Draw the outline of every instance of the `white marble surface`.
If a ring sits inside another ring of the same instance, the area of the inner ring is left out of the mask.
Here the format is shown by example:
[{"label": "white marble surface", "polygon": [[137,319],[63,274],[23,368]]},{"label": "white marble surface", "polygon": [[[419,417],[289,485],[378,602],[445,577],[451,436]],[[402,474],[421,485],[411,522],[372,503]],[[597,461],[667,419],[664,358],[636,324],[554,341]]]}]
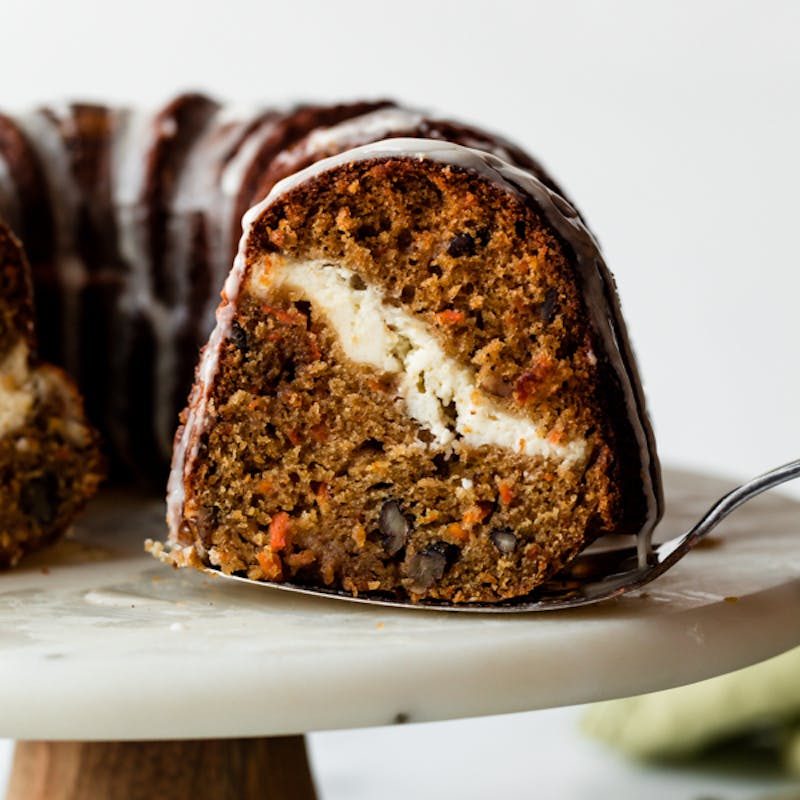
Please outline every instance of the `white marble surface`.
[{"label": "white marble surface", "polygon": [[[646,591],[586,609],[530,615],[496,616],[368,607],[327,598],[300,596],[163,566],[142,551],[142,539],[163,532],[163,504],[119,495],[102,495],[67,539],[0,577],[0,736],[14,738],[83,739],[177,738],[272,734],[387,724],[399,719],[416,722],[544,708],[625,695],[690,682],[756,661],[800,643],[800,548],[800,503],[775,494],[760,497],[722,523],[717,546],[700,548]],[[661,535],[669,535],[689,525],[731,483],[690,473],[668,472],[669,510]]]}]

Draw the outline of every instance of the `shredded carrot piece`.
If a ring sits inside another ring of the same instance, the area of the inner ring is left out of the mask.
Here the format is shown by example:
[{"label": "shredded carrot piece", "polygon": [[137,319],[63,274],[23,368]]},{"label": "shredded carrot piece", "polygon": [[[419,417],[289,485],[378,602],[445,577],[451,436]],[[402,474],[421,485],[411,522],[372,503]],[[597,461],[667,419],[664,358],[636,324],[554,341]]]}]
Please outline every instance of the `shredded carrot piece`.
[{"label": "shredded carrot piece", "polygon": [[556,361],[546,353],[539,353],[534,359],[529,369],[518,378],[515,385],[514,394],[518,403],[524,403],[533,397],[549,395],[553,389],[553,381],[557,366]]},{"label": "shredded carrot piece", "polygon": [[511,485],[504,481],[500,481],[498,484],[498,491],[502,502],[506,505],[510,504],[513,500],[515,496]]},{"label": "shredded carrot piece", "polygon": [[293,570],[307,566],[313,563],[316,559],[314,552],[310,549],[306,549],[296,553],[294,553],[286,556],[286,561]]},{"label": "shredded carrot piece", "polygon": [[437,321],[445,325],[457,324],[464,321],[465,317],[463,312],[453,309],[446,309],[435,314]]},{"label": "shredded carrot piece", "polygon": [[358,524],[354,528],[351,535],[352,539],[359,548],[363,548],[366,542],[367,533],[365,529],[362,525]]},{"label": "shredded carrot piece", "polygon": [[279,556],[268,547],[257,555],[257,559],[266,580],[275,581],[280,581],[283,576],[283,570],[281,561]]},{"label": "shredded carrot piece", "polygon": [[448,535],[453,539],[460,542],[465,542],[469,537],[469,533],[460,523],[452,523],[448,526],[447,531]]},{"label": "shredded carrot piece", "polygon": [[256,486],[255,491],[260,494],[264,495],[268,495],[273,493],[275,489],[274,483],[270,480],[265,478],[260,481]]},{"label": "shredded carrot piece", "polygon": [[470,528],[477,524],[481,523],[488,515],[492,507],[487,508],[476,504],[468,509],[462,517],[462,524],[467,527]]},{"label": "shredded carrot piece", "polygon": [[283,250],[286,242],[286,228],[285,221],[281,221],[278,228],[271,231],[269,235],[270,241],[278,247],[276,249]]},{"label": "shredded carrot piece", "polygon": [[303,438],[297,430],[292,429],[287,431],[286,430],[286,435],[292,445],[297,446],[301,445],[303,441]]},{"label": "shredded carrot piece", "polygon": [[540,548],[537,544],[533,543],[529,543],[525,548],[524,555],[526,559],[534,560],[538,560],[541,552]]},{"label": "shredded carrot piece", "polygon": [[418,518],[421,524],[427,524],[438,521],[441,515],[439,511],[434,509],[427,509],[425,513]]},{"label": "shredded carrot piece", "polygon": [[281,511],[274,515],[269,525],[270,545],[272,551],[280,551],[286,548],[288,544],[288,536],[290,525],[290,520],[289,515],[285,512]]}]

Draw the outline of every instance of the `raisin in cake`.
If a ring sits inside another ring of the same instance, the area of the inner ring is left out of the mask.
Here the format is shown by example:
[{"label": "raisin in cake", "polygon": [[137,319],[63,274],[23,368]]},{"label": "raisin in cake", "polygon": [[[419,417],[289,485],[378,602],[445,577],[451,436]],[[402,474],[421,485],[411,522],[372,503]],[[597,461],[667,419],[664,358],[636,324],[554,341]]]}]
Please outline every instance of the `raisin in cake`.
[{"label": "raisin in cake", "polygon": [[0,567],[15,565],[24,553],[53,539],[65,530],[97,487],[101,474],[96,436],[84,418],[82,403],[71,380],[59,368],[36,361],[29,276],[26,261],[19,243],[0,221]]},{"label": "raisin in cake", "polygon": [[570,204],[529,171],[480,150],[428,139],[397,138],[349,150],[284,179],[245,217],[245,231],[176,441],[169,491],[170,560],[180,565],[209,566],[255,579],[421,600],[493,602],[528,594],[595,538],[610,531],[648,537],[660,514],[661,498],[657,460],[641,389],[612,281],[593,239]]}]

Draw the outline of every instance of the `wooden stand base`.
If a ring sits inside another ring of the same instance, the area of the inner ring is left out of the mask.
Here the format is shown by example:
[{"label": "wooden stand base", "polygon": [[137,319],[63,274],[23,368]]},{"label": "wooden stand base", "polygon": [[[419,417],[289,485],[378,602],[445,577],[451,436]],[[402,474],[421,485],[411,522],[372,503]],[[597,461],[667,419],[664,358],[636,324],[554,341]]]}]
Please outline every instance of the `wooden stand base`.
[{"label": "wooden stand base", "polygon": [[189,800],[315,800],[316,796],[311,776],[303,736],[266,738],[152,742],[18,742],[6,800]]}]

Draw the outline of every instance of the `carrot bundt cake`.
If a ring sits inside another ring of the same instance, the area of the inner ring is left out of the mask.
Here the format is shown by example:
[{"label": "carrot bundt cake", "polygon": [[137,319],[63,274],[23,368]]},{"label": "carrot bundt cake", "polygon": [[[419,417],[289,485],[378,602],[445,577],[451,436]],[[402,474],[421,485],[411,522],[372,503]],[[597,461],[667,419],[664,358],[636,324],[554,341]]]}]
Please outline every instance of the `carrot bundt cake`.
[{"label": "carrot bundt cake", "polygon": [[[170,559],[266,580],[415,599],[459,602],[496,601],[527,594],[596,537],[610,531],[648,537],[660,513],[660,485],[654,444],[612,279],[579,213],[540,165],[512,143],[478,129],[430,117],[386,101],[299,106],[289,110],[229,108],[201,94],[186,94],[151,112],[86,104],[55,106],[20,115],[0,115],[0,215],[30,250],[41,355],[71,373],[85,396],[88,416],[104,435],[115,476],[163,485],[170,457]],[[98,480],[94,436],[81,420],[78,401],[62,374],[31,360],[30,306],[11,299],[22,290],[4,275],[1,423],[7,430],[37,429],[27,415],[42,412],[65,441],[55,452],[73,465],[51,474],[45,435],[39,462],[29,453],[0,488],[16,498],[0,512],[39,520],[35,532],[9,538],[7,561],[17,557],[22,539],[46,538],[71,516],[62,491],[78,505]],[[174,451],[173,439],[201,346],[210,334]],[[24,438],[13,433],[2,438],[4,470]],[[5,236],[5,264],[19,263],[13,238]],[[242,216],[254,203],[232,272]]]},{"label": "carrot bundt cake", "polygon": [[530,593],[594,538],[609,532],[648,536],[661,511],[658,467],[641,389],[612,280],[593,239],[572,206],[533,172],[477,149],[429,139],[396,138],[350,150],[318,162],[282,181],[245,218],[245,230],[176,440],[169,490],[170,553],[154,549],[178,565],[210,566],[254,579],[416,600],[493,603]]},{"label": "carrot bundt cake", "polygon": [[4,224],[0,221],[0,567],[12,566],[28,551],[53,539],[66,529],[94,491],[100,479],[100,464],[96,436],[85,420],[81,401],[71,380],[60,368],[38,362],[36,358],[28,267],[20,245]]}]

